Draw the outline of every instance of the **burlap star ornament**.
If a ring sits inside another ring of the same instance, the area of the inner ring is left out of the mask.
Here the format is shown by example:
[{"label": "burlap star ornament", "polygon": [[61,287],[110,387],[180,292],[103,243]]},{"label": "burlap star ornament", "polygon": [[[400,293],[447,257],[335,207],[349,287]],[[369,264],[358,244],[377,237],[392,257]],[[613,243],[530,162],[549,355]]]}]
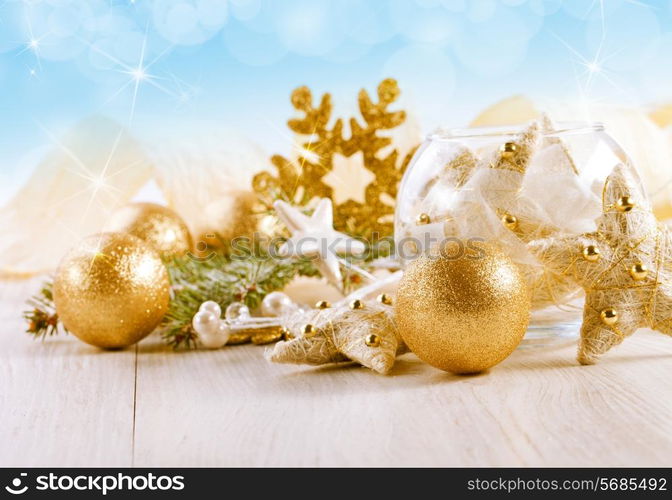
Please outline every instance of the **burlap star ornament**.
[{"label": "burlap star ornament", "polygon": [[347,304],[331,306],[323,301],[320,308],[306,312],[298,312],[290,317],[285,324],[287,339],[276,344],[266,354],[267,359],[271,362],[316,365],[353,361],[382,374],[388,373],[395,363],[397,355],[408,351],[393,322],[393,311],[390,300],[383,294],[378,301],[364,301],[356,299]]},{"label": "burlap star ornament", "polygon": [[586,296],[578,359],[581,364],[592,364],[603,354],[640,328],[648,327],[668,335],[672,334],[672,234],[657,221],[636,172],[630,166],[618,165],[606,180],[603,195],[603,213],[597,220],[597,232],[562,238],[550,237],[531,242],[529,246],[532,253],[557,272],[570,277],[585,290]]}]

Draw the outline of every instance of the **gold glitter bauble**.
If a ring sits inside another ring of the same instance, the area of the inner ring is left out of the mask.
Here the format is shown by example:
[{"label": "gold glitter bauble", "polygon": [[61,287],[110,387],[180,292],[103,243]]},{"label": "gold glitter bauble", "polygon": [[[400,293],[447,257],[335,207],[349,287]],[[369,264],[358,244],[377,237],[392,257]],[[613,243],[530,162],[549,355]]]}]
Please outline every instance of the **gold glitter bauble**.
[{"label": "gold glitter bauble", "polygon": [[252,238],[256,231],[270,237],[276,236],[278,232],[273,233],[274,228],[268,227],[268,219],[264,220],[254,211],[258,202],[257,197],[253,192],[244,190],[230,190],[222,197],[205,206],[205,216],[207,223],[196,238],[195,249],[197,253],[207,253],[198,257],[206,257],[208,251],[221,250],[226,254],[230,253],[232,240],[241,237]]},{"label": "gold glitter bauble", "polygon": [[117,210],[112,216],[106,228],[107,231],[116,232],[125,232],[137,237],[149,244],[163,257],[176,257],[184,254],[192,249],[192,238],[184,221],[172,210],[164,206],[152,203],[130,203]]},{"label": "gold glitter bauble", "polygon": [[424,361],[442,370],[463,374],[481,372],[499,363],[511,354],[525,334],[530,318],[530,299],[524,276],[508,256],[492,244],[482,244],[479,256],[467,255],[457,258],[449,258],[431,254],[421,256],[406,268],[397,293],[395,309],[395,318],[400,334],[410,349]]},{"label": "gold glitter bauble", "polygon": [[61,261],[54,280],[53,291],[56,310],[60,319],[68,330],[84,342],[103,348],[121,348],[139,341],[155,329],[168,309],[169,297],[169,280],[167,271],[158,254],[147,244],[134,236],[124,233],[101,233],[87,238],[71,250]]}]

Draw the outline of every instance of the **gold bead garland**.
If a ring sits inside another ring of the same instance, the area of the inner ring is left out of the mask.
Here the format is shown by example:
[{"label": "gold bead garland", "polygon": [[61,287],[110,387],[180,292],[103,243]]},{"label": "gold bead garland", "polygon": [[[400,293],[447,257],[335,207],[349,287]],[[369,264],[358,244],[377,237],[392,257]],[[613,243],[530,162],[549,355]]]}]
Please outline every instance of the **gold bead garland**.
[{"label": "gold bead garland", "polygon": [[619,198],[616,206],[619,211],[626,213],[632,211],[636,205],[630,196],[624,196]]}]

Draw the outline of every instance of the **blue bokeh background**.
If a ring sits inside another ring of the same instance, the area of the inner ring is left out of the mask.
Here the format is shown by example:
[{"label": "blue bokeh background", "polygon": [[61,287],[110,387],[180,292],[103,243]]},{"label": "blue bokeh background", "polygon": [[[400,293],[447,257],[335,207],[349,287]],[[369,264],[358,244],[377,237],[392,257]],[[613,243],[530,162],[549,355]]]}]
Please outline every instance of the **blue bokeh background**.
[{"label": "blue bokeh background", "polygon": [[24,154],[45,143],[45,129],[57,134],[93,113],[109,116],[129,127],[135,136],[156,135],[167,129],[198,131],[190,123],[211,127],[220,124],[234,127],[272,152],[288,149],[284,123],[293,112],[288,98],[292,88],[307,83],[317,94],[329,90],[343,110],[352,111],[355,92],[362,86],[372,90],[383,77],[396,77],[404,93],[402,105],[413,113],[425,131],[440,125],[463,126],[486,106],[512,94],[617,103],[629,106],[652,106],[672,100],[672,0],[263,0],[32,0],[0,0],[0,181],[5,193],[30,167]]}]

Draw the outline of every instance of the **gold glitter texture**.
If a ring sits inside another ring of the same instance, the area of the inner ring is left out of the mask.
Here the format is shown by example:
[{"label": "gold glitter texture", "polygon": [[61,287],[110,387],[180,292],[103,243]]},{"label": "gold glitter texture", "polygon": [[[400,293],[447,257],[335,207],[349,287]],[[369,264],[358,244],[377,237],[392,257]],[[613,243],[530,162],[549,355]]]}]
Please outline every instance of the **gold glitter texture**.
[{"label": "gold glitter texture", "polygon": [[172,210],[167,207],[152,203],[130,203],[117,210],[112,216],[106,228],[109,232],[125,232],[133,235],[148,243],[163,257],[176,257],[184,254],[192,249],[192,238],[184,221]]},{"label": "gold glitter texture", "polygon": [[155,329],[167,311],[169,300],[169,279],[166,269],[159,256],[150,246],[134,236],[123,233],[102,233],[88,237],[70,251],[61,261],[54,280],[54,299],[57,313],[64,326],[82,341],[98,347],[111,349],[124,347],[139,341]]},{"label": "gold glitter texture", "polygon": [[479,246],[480,252],[458,258],[450,258],[429,253],[421,256],[406,268],[397,293],[395,309],[395,320],[401,336],[410,349],[424,361],[442,370],[461,374],[481,372],[499,363],[511,354],[525,334],[530,319],[530,299],[525,279],[515,264],[496,245],[484,243]]},{"label": "gold glitter texture", "polygon": [[[290,119],[287,124],[292,131],[308,138],[302,145],[303,152],[295,162],[280,156],[273,156],[271,160],[277,171],[277,177],[266,171],[258,174],[253,178],[253,188],[260,196],[261,201],[270,208],[275,200],[280,199],[303,207],[316,198],[330,198],[334,203],[334,221],[336,230],[363,237],[370,237],[374,231],[383,236],[391,235],[393,230],[394,203],[401,178],[416,148],[400,161],[398,152],[395,148],[380,158],[381,151],[392,143],[391,138],[383,136],[381,132],[398,127],[406,120],[405,111],[388,111],[388,107],[397,100],[400,93],[397,83],[394,79],[386,79],[380,83],[377,90],[378,102],[374,104],[366,90],[360,90],[358,102],[363,125],[355,118],[349,119],[350,137],[344,138],[344,121],[339,117],[329,129],[333,108],[330,94],[323,95],[318,106],[314,108],[312,93],[307,87],[299,87],[292,93],[291,100],[294,108],[304,114],[303,118]],[[333,188],[325,182],[325,178],[333,171],[335,154],[348,158],[360,152],[363,157],[363,167],[372,173],[376,178],[365,186],[365,200],[361,202],[350,199],[336,204]]]}]

